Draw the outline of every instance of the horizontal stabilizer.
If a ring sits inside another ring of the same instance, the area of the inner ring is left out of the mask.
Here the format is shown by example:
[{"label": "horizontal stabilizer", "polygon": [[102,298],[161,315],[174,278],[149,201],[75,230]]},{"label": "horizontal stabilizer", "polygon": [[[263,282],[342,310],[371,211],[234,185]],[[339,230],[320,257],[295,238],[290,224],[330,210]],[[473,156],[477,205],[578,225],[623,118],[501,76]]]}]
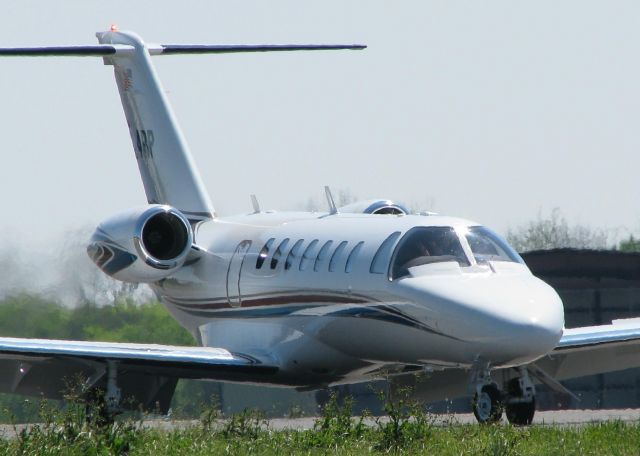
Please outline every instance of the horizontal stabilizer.
[{"label": "horizontal stabilizer", "polygon": [[[202,54],[215,54],[261,52],[313,51],[320,50],[360,50],[365,49],[366,45],[354,44],[295,44],[273,45],[219,45],[197,44],[147,44],[146,49],[150,55]],[[105,57],[116,55],[134,54],[134,46],[113,44],[102,44],[100,45],[49,46],[0,48],[0,56],[44,57],[51,56],[88,57],[92,56]]]},{"label": "horizontal stabilizer", "polygon": [[30,56],[34,57],[43,56],[76,56],[80,57],[89,56],[108,56],[120,53],[133,52],[133,46],[109,45],[81,45],[77,46],[51,46],[29,47],[0,48],[0,56]]},{"label": "horizontal stabilizer", "polygon": [[164,54],[188,54],[231,53],[254,52],[291,51],[337,50],[361,50],[366,48],[366,45],[355,44],[347,45],[343,44],[329,45],[297,44],[275,45],[180,45],[171,44],[167,45],[159,45],[160,53],[154,45],[147,46],[153,56],[157,53]]}]

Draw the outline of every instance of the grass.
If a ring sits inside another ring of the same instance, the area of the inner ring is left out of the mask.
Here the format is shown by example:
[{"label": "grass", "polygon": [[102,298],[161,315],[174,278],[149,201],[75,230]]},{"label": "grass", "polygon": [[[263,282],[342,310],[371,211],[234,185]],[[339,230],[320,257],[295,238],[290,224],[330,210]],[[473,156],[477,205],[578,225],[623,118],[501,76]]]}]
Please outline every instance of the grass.
[{"label": "grass", "polygon": [[62,409],[42,403],[39,412],[41,423],[16,431],[16,436],[0,438],[0,455],[181,455],[260,454],[271,455],[294,454],[316,455],[325,454],[369,454],[478,455],[636,455],[640,453],[640,424],[614,421],[569,427],[486,425],[436,424],[434,416],[404,400],[385,403],[386,420],[366,416],[351,417],[351,399],[341,402],[333,395],[312,429],[304,430],[272,430],[261,412],[248,410],[230,417],[223,417],[215,407],[205,409],[198,423],[188,428],[169,431],[146,427],[143,422],[128,417],[106,425],[91,418],[97,415],[80,402],[72,403]]},{"label": "grass", "polygon": [[181,430],[165,431],[118,424],[101,431],[69,432],[63,428],[55,429],[32,428],[15,439],[0,440],[0,453],[10,455],[101,455],[118,454],[141,455],[186,455],[257,454],[273,455],[292,454],[375,454],[474,455],[480,454],[499,455],[637,455],[640,449],[640,427],[636,424],[607,422],[561,429],[546,427],[517,428],[506,425],[500,426],[454,425],[434,429],[424,436],[404,441],[398,446],[386,446],[384,433],[374,427],[366,427],[361,433],[324,435],[317,430],[277,431],[261,428],[256,430],[251,423],[245,431],[228,433],[223,429],[215,431],[199,426]]}]

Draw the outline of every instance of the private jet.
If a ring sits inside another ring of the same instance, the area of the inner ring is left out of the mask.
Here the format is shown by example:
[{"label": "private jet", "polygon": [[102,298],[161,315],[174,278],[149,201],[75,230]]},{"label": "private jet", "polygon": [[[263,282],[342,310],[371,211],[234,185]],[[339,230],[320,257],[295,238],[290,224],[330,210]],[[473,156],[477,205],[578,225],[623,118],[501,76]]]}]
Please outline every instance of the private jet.
[{"label": "private jet", "polygon": [[181,45],[145,43],[138,35],[113,28],[97,34],[98,45],[0,48],[0,56],[47,57],[101,57],[113,70],[148,203],[111,217],[97,227],[86,249],[92,261],[105,273],[120,281],[148,284],[175,319],[195,337],[199,347],[12,338],[0,338],[0,391],[62,398],[69,376],[82,376],[87,396],[102,401],[109,416],[138,406],[167,413],[178,378],[204,379],[310,390],[387,378],[391,391],[411,383],[413,396],[425,402],[468,395],[479,423],[499,421],[504,413],[513,425],[531,424],[536,408],[536,385],[544,384],[556,391],[571,394],[559,381],[580,376],[640,366],[640,320],[619,320],[603,326],[565,329],[563,303],[552,287],[533,276],[517,252],[493,230],[473,221],[430,213],[413,214],[399,203],[381,198],[337,207],[328,188],[326,212],[264,212],[254,196],[252,212],[227,218],[217,216],[151,60],[162,55],[365,49],[364,45]]}]

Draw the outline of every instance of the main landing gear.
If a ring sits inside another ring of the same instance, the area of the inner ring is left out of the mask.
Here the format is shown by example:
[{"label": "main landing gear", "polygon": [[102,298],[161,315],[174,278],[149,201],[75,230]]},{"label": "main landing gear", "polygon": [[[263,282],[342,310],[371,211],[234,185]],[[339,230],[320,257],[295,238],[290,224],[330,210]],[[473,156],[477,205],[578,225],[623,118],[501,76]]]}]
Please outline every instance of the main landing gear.
[{"label": "main landing gear", "polygon": [[535,397],[535,388],[530,378],[526,367],[517,367],[518,375],[505,383],[505,392],[501,391],[497,384],[492,381],[488,367],[473,372],[473,383],[475,387],[475,393],[472,405],[474,414],[479,423],[494,423],[500,421],[505,410],[509,423],[520,426],[531,424],[535,411],[536,404]]},{"label": "main landing gear", "polygon": [[[101,427],[110,425],[115,421],[115,416],[123,412],[122,403],[122,395],[117,383],[118,373],[118,365],[116,361],[108,360],[106,364],[106,390],[95,387],[88,391],[86,398],[86,416],[88,421]],[[103,376],[104,369],[98,374]],[[94,383],[95,379],[89,382]]]}]

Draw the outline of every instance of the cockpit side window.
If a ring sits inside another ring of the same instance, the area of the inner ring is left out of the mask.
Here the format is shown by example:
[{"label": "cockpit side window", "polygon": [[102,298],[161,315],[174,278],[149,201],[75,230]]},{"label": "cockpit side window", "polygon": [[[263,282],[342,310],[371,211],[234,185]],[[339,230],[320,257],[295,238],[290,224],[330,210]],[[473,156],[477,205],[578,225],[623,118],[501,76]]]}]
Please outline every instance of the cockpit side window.
[{"label": "cockpit side window", "polygon": [[524,263],[524,262],[517,252],[503,239],[498,235],[486,227],[480,226],[475,226],[469,228],[465,236],[474,255],[476,262],[479,264],[487,263],[489,261],[498,261]]},{"label": "cockpit side window", "polygon": [[456,261],[461,266],[470,266],[470,262],[465,253],[455,230],[451,227],[415,227],[405,234],[399,243],[394,255],[391,270],[391,279],[396,279],[408,275],[411,267],[439,262]]}]

